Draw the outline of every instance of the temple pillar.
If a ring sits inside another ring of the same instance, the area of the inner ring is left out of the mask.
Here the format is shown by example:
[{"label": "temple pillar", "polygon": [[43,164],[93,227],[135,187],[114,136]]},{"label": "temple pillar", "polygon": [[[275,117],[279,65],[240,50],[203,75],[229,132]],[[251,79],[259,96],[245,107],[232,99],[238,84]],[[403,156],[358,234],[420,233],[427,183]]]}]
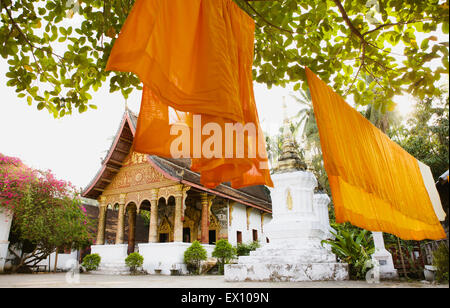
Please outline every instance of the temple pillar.
[{"label": "temple pillar", "polygon": [[175,199],[175,203],[174,224],[174,242],[182,242],[183,240],[182,236],[183,234],[183,223],[181,220],[182,196],[176,196]]},{"label": "temple pillar", "polygon": [[183,224],[182,217],[184,217],[183,192],[183,185],[178,185],[177,188],[176,194],[174,195],[175,201],[174,222],[174,242],[183,242]]},{"label": "temple pillar", "polygon": [[135,234],[136,218],[136,214],[137,210],[135,205],[129,205],[127,209],[128,215],[128,224],[129,228],[128,233],[128,246],[127,253],[129,254],[134,252],[135,246]]},{"label": "temple pillar", "polygon": [[154,243],[158,242],[158,190],[153,188],[152,192],[151,201],[150,199],[151,206],[150,215],[149,236],[149,243]]},{"label": "temple pillar", "polygon": [[206,193],[201,193],[201,204],[202,208],[201,215],[201,243],[204,244],[209,244],[209,228],[210,210],[214,196],[210,195]]},{"label": "temple pillar", "polygon": [[116,239],[115,243],[118,244],[123,244],[124,240],[124,236],[125,226],[124,222],[125,210],[125,195],[121,193],[120,198],[118,213],[118,219],[116,235]]},{"label": "temple pillar", "polygon": [[99,205],[98,224],[97,232],[96,245],[104,245],[105,243],[106,220],[107,206],[105,202],[106,198],[102,196],[100,199]]}]

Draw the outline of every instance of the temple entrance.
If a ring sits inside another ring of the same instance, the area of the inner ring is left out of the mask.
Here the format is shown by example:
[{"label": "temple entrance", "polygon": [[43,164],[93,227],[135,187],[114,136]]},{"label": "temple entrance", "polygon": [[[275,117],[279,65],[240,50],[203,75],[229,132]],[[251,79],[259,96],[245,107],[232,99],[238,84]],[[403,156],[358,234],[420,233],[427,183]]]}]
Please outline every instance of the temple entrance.
[{"label": "temple entrance", "polygon": [[159,236],[159,242],[163,243],[164,242],[169,242],[169,233],[160,233]]},{"label": "temple entrance", "polygon": [[209,230],[209,244],[215,244],[216,240],[216,230]]},{"label": "temple entrance", "polygon": [[183,242],[185,242],[190,243],[191,241],[191,232],[190,228],[183,228]]}]

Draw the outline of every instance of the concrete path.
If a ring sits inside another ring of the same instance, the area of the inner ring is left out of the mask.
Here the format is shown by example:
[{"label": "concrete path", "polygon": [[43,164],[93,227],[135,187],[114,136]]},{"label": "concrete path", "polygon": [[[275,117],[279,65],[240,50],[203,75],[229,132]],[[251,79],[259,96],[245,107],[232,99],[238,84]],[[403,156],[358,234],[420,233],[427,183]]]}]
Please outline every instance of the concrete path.
[{"label": "concrete path", "polygon": [[6,274],[0,275],[0,288],[448,288],[449,284],[432,284],[421,282],[405,282],[383,281],[378,284],[369,284],[364,281],[351,281],[333,282],[329,281],[315,282],[226,282],[222,276],[164,276],[150,275],[128,276],[106,275],[81,274],[77,277],[74,277],[67,273],[40,273],[38,274]]}]

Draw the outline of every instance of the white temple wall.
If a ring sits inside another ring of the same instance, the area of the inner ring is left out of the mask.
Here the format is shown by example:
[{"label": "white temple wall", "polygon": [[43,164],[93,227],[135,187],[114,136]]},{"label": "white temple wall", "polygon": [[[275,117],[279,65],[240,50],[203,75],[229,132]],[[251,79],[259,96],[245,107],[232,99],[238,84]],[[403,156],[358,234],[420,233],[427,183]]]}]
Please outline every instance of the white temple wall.
[{"label": "white temple wall", "polygon": [[8,211],[4,209],[1,209],[0,212],[0,273],[3,272],[5,263],[8,256],[9,236],[12,220],[12,214]]},{"label": "white temple wall", "polygon": [[[228,232],[228,240],[233,246],[237,245],[238,240],[237,237],[237,232],[241,231],[242,243],[248,243],[253,241],[253,230],[257,230],[257,238],[261,245],[264,245],[266,242],[266,236],[263,232],[261,225],[261,217],[262,211],[255,209],[251,209],[250,213],[247,227],[247,206],[243,205],[239,203],[234,203],[232,207],[231,220],[231,226],[229,223]],[[265,214],[263,224],[270,222],[271,218],[271,214]],[[228,221],[230,221],[230,217],[228,217]]]}]

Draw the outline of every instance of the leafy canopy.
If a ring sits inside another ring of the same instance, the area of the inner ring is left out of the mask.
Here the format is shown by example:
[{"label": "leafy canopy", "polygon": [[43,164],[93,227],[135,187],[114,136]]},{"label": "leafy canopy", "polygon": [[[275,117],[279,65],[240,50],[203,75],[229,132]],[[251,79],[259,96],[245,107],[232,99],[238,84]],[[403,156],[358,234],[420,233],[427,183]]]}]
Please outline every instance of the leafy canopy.
[{"label": "leafy canopy", "polygon": [[[449,1],[383,0],[233,0],[256,21],[254,72],[254,79],[269,86],[295,83],[294,89],[306,88],[304,66],[308,66],[337,91],[344,96],[353,94],[355,102],[359,104],[379,103],[389,110],[394,109],[393,96],[406,91],[420,98],[440,94],[435,84],[443,74],[448,74],[448,42],[439,42],[434,30],[449,34]],[[46,109],[56,117],[61,117],[76,110],[81,113],[96,106],[90,103],[92,93],[108,81],[111,92],[121,91],[125,98],[135,89],[140,89],[140,80],[132,73],[105,72],[106,63],[114,42],[133,4],[134,0],[0,0],[1,21],[0,28],[0,55],[8,62],[9,70],[6,74],[10,86],[31,105],[35,102],[38,109]],[[433,59],[440,60],[441,65],[432,70],[428,65]],[[365,80],[371,76],[372,82],[367,85]],[[374,86],[383,90],[373,92]],[[68,25],[71,18],[79,22],[72,22]]]}]

